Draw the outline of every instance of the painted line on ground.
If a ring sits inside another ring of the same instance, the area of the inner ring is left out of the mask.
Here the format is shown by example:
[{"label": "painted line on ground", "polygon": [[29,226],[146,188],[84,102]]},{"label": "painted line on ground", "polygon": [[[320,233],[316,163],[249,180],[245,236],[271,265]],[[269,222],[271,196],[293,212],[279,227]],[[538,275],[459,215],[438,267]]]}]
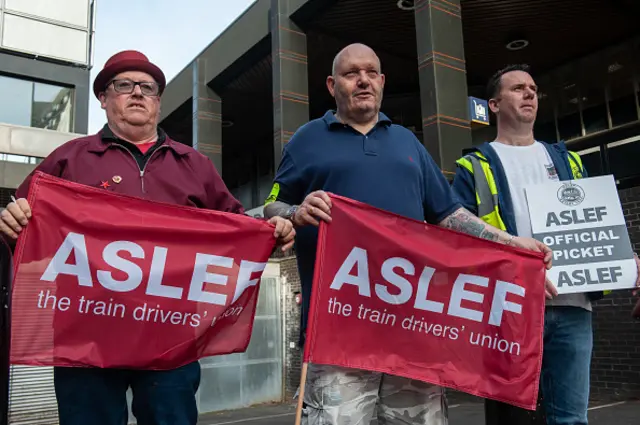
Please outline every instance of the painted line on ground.
[{"label": "painted line on ground", "polygon": [[225,425],[241,423],[252,421],[267,419],[275,418],[280,417],[291,416],[295,415],[296,412],[291,412],[289,413],[280,414],[272,415],[268,415],[256,417],[252,417],[243,419],[236,420],[224,422],[217,422],[211,425]]},{"label": "painted line on ground", "polygon": [[[270,415],[255,417],[248,418],[236,420],[224,422],[217,422],[211,425],[228,425],[246,422],[274,418],[295,415],[296,412],[289,412],[291,413],[278,414],[274,415]],[[450,409],[456,408],[461,406],[461,404],[455,404],[447,407]]]},{"label": "painted line on ground", "polygon": [[594,406],[587,409],[590,411],[591,410],[595,410],[605,408],[617,406],[628,403],[625,401],[621,401],[623,402],[618,402],[602,405],[598,406]]},{"label": "painted line on ground", "polygon": [[[296,412],[287,413],[246,418],[242,419],[224,422],[217,422],[212,425],[228,425],[247,422],[260,420],[267,419],[290,416],[294,416]],[[626,401],[622,401],[603,405],[595,406],[588,408],[589,411],[618,406],[628,403]],[[462,406],[462,404],[454,404],[447,407],[450,409],[456,408]]]}]

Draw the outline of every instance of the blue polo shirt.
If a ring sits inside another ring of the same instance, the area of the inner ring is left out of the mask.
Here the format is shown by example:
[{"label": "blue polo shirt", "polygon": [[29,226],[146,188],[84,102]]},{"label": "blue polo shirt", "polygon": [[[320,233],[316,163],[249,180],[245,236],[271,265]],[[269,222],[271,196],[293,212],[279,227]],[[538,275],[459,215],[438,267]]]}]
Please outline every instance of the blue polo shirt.
[{"label": "blue polo shirt", "polygon": [[[322,118],[311,121],[300,128],[285,147],[275,179],[271,198],[292,205],[300,205],[308,194],[319,189],[347,197],[402,216],[434,224],[439,223],[461,206],[455,198],[449,184],[432,158],[412,132],[401,126],[392,124],[388,117],[380,112],[378,123],[368,134],[364,135],[336,119],[333,111],[328,111]],[[313,225],[297,229],[296,246],[297,261],[302,287],[303,305],[301,330],[304,335],[312,285],[318,230]]]}]

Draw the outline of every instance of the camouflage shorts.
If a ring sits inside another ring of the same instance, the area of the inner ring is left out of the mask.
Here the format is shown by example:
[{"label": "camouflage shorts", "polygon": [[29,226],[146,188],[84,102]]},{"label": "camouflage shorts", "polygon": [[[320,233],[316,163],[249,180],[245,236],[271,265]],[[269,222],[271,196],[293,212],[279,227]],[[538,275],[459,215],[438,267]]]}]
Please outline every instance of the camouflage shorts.
[{"label": "camouflage shorts", "polygon": [[411,379],[374,372],[331,366],[309,364],[304,396],[305,408],[302,415],[302,425],[368,425],[375,416],[379,425],[446,425],[448,421],[447,404],[443,388]]}]

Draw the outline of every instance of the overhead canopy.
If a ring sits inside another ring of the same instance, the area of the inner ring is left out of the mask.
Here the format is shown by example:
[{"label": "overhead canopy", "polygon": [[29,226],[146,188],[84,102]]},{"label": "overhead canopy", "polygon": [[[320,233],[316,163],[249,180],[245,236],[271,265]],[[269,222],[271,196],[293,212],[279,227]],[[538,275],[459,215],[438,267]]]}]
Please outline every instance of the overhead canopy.
[{"label": "overhead canopy", "polygon": [[[486,81],[498,69],[508,64],[525,62],[531,65],[535,77],[556,85],[564,83],[556,78],[545,77],[549,72],[590,54],[630,39],[637,34],[637,18],[640,14],[640,5],[632,0],[463,0],[461,10],[463,25],[466,65],[469,94],[484,98]],[[357,42],[368,44],[379,54],[387,80],[383,110],[395,121],[420,132],[421,125],[414,12],[398,9],[396,0],[298,0],[292,18],[307,34],[310,118],[321,116],[333,103],[325,84],[335,54],[348,43]],[[271,44],[268,26],[270,0],[258,0],[252,7],[202,53],[219,59],[211,72],[209,85],[223,98],[223,155],[225,179],[230,186],[240,185],[256,176],[273,172],[273,110]],[[163,125],[169,134],[190,145],[192,120],[190,71],[187,67],[167,88],[168,100],[163,100]],[[566,73],[572,78],[600,80],[614,63],[596,61],[595,65]],[[625,52],[619,60],[633,62],[640,58],[640,50],[632,54]],[[509,50],[506,45],[515,41],[528,46],[520,50]],[[638,63],[619,64],[630,73]],[[417,1],[418,8],[427,2]],[[542,90],[552,91],[543,85]]]}]

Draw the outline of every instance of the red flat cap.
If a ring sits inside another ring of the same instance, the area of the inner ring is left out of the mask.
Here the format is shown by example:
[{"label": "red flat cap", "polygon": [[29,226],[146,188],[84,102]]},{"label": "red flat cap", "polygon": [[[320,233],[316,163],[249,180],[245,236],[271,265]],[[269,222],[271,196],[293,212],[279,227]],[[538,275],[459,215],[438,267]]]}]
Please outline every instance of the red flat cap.
[{"label": "red flat cap", "polygon": [[104,91],[108,82],[114,77],[120,73],[128,71],[138,71],[147,73],[154,78],[160,89],[161,94],[166,86],[166,81],[165,76],[161,69],[154,64],[150,62],[148,58],[140,52],[132,50],[128,50],[117,53],[110,58],[95,79],[93,86],[93,90],[96,97],[99,97],[99,93]]}]

